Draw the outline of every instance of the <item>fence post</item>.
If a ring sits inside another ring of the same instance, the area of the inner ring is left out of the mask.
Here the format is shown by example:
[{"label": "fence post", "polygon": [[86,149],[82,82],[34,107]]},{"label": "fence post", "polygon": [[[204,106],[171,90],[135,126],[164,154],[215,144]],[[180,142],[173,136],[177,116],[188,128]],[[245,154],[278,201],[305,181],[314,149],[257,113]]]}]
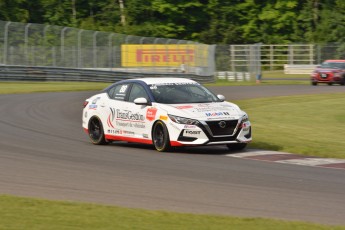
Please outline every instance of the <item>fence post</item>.
[{"label": "fence post", "polygon": [[256,56],[255,54],[256,57],[254,61],[257,63],[255,63],[256,69],[255,67],[256,71],[255,70],[256,74],[256,83],[261,83],[262,74],[261,65],[261,51],[262,43],[257,43],[256,45],[255,43],[256,53],[255,51]]},{"label": "fence post", "polygon": [[8,57],[7,58],[8,53],[7,55],[8,49],[8,28],[11,23],[12,22],[7,22],[5,26],[4,37],[4,59],[3,63],[6,64],[7,64],[7,59]]},{"label": "fence post", "polygon": [[97,35],[99,32],[100,31],[96,31],[95,33],[94,31],[93,38],[93,67],[96,68],[97,68]]},{"label": "fence post", "polygon": [[293,45],[289,44],[288,47],[288,52],[289,50],[288,55],[289,64],[292,65],[294,64],[294,60],[293,62],[294,58],[294,52]]},{"label": "fence post", "polygon": [[46,25],[44,28],[43,33],[43,45],[45,53],[44,55],[45,59],[45,65],[47,66],[49,62],[48,59],[49,61],[48,53],[49,55],[48,49],[47,36],[46,36],[48,28],[50,27],[50,25]]},{"label": "fence post", "polygon": [[[111,71],[112,65],[112,64],[113,59],[112,61],[113,54],[112,56],[113,50],[112,43],[112,39],[115,34],[113,33],[111,33],[108,37],[108,57],[109,67]],[[114,67],[116,63],[113,63]]]},{"label": "fence post", "polygon": [[29,63],[28,50],[28,38],[29,28],[31,25],[31,23],[28,23],[25,27],[24,42],[24,48],[25,52],[24,56],[25,56],[26,65],[30,64]]},{"label": "fence post", "polygon": [[82,51],[81,36],[84,31],[85,30],[81,29],[78,32],[78,42],[77,40],[78,49],[77,66],[79,68],[81,68],[83,64],[82,59]]},{"label": "fence post", "polygon": [[310,62],[309,62],[311,65],[314,64],[314,45],[312,44],[309,45],[310,53]]},{"label": "fence post", "polygon": [[232,72],[236,72],[235,65],[235,51],[234,49],[235,45],[230,45],[230,54],[231,68]]},{"label": "fence post", "polygon": [[[65,31],[69,28],[68,27],[64,27],[61,31],[61,40],[60,45],[61,45],[60,49],[61,53],[61,60],[63,64],[64,64],[65,63],[64,56],[64,35]],[[63,66],[65,65],[63,65],[61,65]]]}]

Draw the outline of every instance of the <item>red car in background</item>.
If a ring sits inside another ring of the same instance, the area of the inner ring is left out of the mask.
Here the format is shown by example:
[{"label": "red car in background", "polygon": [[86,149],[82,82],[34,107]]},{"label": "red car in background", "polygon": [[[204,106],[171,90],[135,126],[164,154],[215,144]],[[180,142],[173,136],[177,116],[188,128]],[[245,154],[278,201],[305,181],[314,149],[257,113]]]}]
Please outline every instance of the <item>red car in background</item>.
[{"label": "red car in background", "polygon": [[313,71],[311,75],[311,84],[316,86],[319,83],[327,83],[328,85],[337,84],[344,85],[345,83],[345,60],[327,60],[324,62]]}]

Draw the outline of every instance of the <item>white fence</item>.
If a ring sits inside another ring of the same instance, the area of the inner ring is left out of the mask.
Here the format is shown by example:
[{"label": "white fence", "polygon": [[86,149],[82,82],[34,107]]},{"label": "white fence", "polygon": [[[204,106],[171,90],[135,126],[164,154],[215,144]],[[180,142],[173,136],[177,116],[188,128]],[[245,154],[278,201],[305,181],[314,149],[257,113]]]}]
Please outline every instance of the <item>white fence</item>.
[{"label": "white fence", "polygon": [[284,73],[287,74],[311,74],[313,71],[317,66],[318,65],[286,65],[288,64],[284,65]]},{"label": "white fence", "polygon": [[310,74],[316,65],[321,63],[325,60],[330,59],[345,59],[345,46],[336,43],[324,44],[265,44],[257,43],[259,44],[235,45],[217,45],[216,54],[216,68],[218,72],[250,72],[251,76],[258,76],[262,71],[279,70],[284,70],[286,74]]},{"label": "white fence", "polygon": [[251,80],[250,73],[248,72],[241,72],[221,71],[216,73],[216,78],[221,80],[236,81],[249,81]]}]

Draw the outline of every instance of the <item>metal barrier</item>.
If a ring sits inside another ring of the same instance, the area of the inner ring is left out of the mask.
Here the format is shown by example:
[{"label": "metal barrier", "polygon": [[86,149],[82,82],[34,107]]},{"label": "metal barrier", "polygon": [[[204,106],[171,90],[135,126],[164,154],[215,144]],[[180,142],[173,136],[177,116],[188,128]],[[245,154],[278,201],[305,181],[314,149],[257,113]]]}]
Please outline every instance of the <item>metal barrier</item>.
[{"label": "metal barrier", "polygon": [[71,68],[53,67],[18,66],[0,66],[0,81],[77,81],[100,82],[115,82],[120,80],[137,78],[148,77],[173,77],[188,78],[197,81],[201,83],[210,83],[215,81],[214,76],[199,76],[194,74],[182,73],[170,73],[140,72],[130,72],[126,71],[114,70],[82,69]]},{"label": "metal barrier", "polygon": [[0,21],[0,64],[7,65],[35,66],[72,68],[105,69],[117,71],[152,73],[176,72],[180,70],[187,73],[202,76],[214,76],[215,68],[214,56],[215,50],[215,45],[207,45],[191,41],[172,39],[145,37],[136,36],[105,32],[79,29],[75,28],[29,23],[23,23],[4,21]]}]

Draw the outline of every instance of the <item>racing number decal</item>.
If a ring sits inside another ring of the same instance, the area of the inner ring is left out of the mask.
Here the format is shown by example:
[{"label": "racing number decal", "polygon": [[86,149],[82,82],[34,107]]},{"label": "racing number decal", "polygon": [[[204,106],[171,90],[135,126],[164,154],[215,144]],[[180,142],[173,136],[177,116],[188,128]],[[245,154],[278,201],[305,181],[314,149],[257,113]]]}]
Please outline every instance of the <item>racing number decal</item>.
[{"label": "racing number decal", "polygon": [[129,85],[124,85],[120,88],[119,93],[125,93],[128,86]]}]

